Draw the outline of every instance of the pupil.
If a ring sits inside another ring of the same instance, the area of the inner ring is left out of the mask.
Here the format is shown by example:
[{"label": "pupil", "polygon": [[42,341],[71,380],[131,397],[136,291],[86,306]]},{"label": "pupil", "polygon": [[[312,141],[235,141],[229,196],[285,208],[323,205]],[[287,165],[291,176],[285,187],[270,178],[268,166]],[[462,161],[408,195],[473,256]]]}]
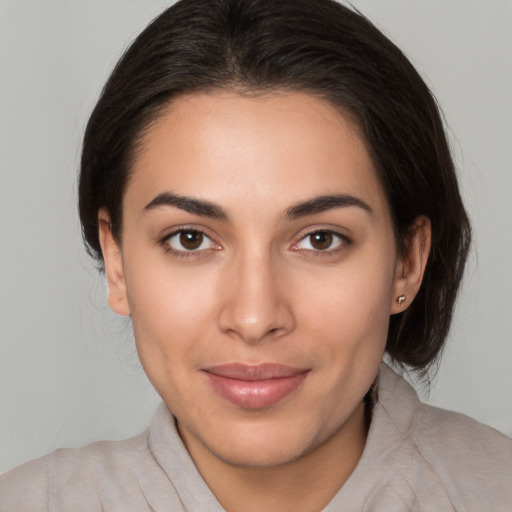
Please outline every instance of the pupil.
[{"label": "pupil", "polygon": [[203,235],[198,232],[189,231],[180,233],[180,242],[182,246],[186,249],[191,250],[197,249],[201,244],[203,240]]},{"label": "pupil", "polygon": [[311,235],[311,245],[316,249],[323,250],[328,248],[331,246],[333,239],[333,235],[328,232],[318,232]]}]

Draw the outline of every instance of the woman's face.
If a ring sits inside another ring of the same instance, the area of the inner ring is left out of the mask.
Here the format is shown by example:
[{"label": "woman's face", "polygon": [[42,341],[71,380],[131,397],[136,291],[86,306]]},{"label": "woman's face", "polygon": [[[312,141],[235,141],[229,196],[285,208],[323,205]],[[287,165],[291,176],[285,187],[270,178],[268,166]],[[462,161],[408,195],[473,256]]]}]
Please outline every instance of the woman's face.
[{"label": "woman's face", "polygon": [[145,135],[124,197],[122,245],[119,251],[108,230],[105,213],[100,213],[101,234],[109,283],[109,302],[115,311],[132,317],[137,349],[146,374],[177,419],[180,433],[188,444],[197,442],[223,461],[250,466],[271,466],[293,460],[311,451],[348,424],[376,376],[385,347],[389,316],[403,307],[395,302],[407,284],[402,261],[398,258],[388,204],[365,146],[352,123],[325,101],[297,93],[245,97],[222,93],[193,95],[177,99]]}]

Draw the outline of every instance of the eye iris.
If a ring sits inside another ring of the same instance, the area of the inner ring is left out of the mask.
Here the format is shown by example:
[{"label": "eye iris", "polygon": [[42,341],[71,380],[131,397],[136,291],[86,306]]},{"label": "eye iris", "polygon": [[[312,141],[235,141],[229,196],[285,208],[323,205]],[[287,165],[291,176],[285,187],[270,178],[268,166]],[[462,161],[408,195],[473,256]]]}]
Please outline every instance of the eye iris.
[{"label": "eye iris", "polygon": [[327,249],[331,246],[333,241],[333,234],[326,231],[324,231],[314,233],[310,236],[310,240],[312,247],[319,250],[323,250]]},{"label": "eye iris", "polygon": [[192,231],[185,231],[180,233],[180,244],[186,249],[190,250],[194,250],[198,248],[202,244],[203,240],[203,236],[201,233]]}]

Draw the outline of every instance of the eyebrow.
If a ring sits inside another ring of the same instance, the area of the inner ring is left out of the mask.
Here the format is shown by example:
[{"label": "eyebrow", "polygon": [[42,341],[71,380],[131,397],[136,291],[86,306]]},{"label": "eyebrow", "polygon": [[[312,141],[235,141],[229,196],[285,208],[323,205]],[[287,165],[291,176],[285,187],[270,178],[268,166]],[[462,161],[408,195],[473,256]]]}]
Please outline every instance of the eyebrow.
[{"label": "eyebrow", "polygon": [[333,195],[325,195],[319,196],[292,206],[285,212],[285,219],[291,220],[310,215],[321,213],[328,210],[336,208],[355,207],[360,208],[373,215],[373,211],[369,205],[364,201],[354,196],[346,194],[335,194]]},{"label": "eyebrow", "polygon": [[191,197],[182,196],[169,192],[165,192],[155,197],[152,201],[145,206],[146,211],[152,210],[164,206],[168,206],[175,207],[193,214],[214,219],[226,221],[228,217],[225,211],[219,206],[208,201],[196,199]]},{"label": "eyebrow", "polygon": [[[363,209],[369,213],[373,213],[371,207],[364,201],[354,196],[346,194],[335,194],[331,195],[322,195],[296,204],[287,209],[284,215],[284,220],[293,220],[305,216],[317,214],[334,208],[357,207]],[[146,205],[144,209],[148,211],[164,206],[174,207],[196,215],[224,221],[228,221],[228,215],[220,206],[208,201],[180,195],[170,192],[164,192],[155,197],[151,202]]]}]

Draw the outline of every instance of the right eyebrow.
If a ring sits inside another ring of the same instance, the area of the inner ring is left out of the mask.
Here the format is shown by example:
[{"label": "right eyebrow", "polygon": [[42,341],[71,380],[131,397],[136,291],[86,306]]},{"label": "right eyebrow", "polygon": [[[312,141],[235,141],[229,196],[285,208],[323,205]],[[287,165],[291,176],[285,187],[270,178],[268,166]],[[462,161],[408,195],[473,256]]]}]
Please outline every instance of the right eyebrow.
[{"label": "right eyebrow", "polygon": [[155,197],[152,201],[145,206],[144,210],[147,211],[155,209],[164,206],[169,206],[177,208],[199,216],[208,217],[219,220],[225,221],[229,220],[227,214],[220,206],[208,201],[198,199],[186,196],[182,196],[171,192],[164,192]]}]

